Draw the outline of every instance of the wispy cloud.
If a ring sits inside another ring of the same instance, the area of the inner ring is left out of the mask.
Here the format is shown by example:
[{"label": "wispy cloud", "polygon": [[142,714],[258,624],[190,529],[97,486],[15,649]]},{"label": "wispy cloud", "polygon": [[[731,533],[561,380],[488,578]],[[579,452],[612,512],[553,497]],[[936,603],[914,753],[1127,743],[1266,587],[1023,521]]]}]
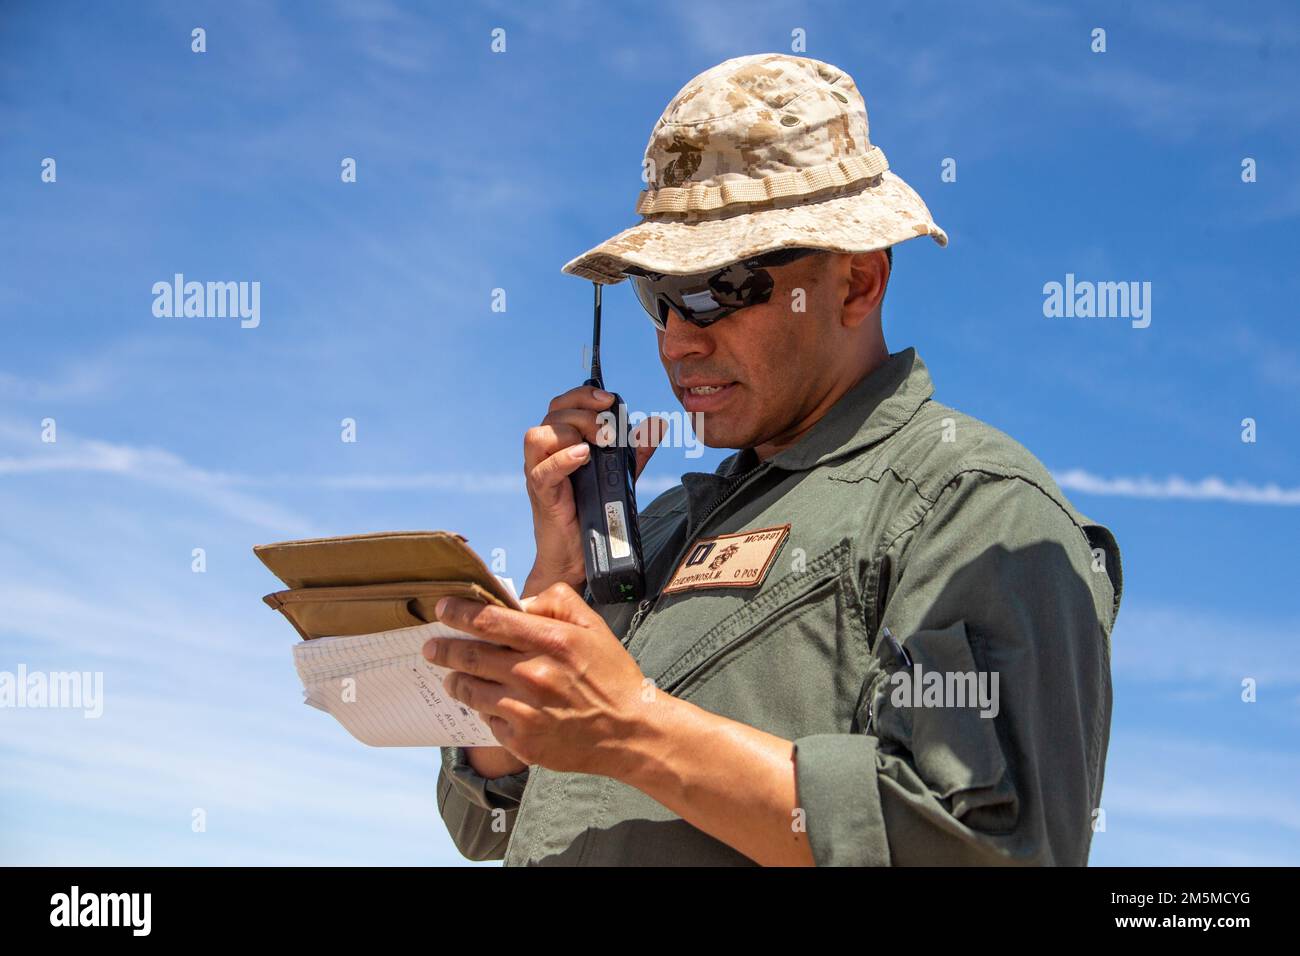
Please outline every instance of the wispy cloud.
[{"label": "wispy cloud", "polygon": [[1171,692],[1239,694],[1243,678],[1251,678],[1275,688],[1300,687],[1300,662],[1293,651],[1300,636],[1300,617],[1283,615],[1242,601],[1230,614],[1211,607],[1128,602],[1121,608],[1113,634],[1114,675],[1126,681],[1166,685]]},{"label": "wispy cloud", "polygon": [[[1106,830],[1094,836],[1090,862],[1096,865],[1294,865],[1300,857],[1300,807],[1295,796],[1300,777],[1300,760],[1285,736],[1275,738],[1272,744],[1260,738],[1264,717],[1226,716],[1221,704],[1212,710],[1203,706],[1180,708],[1179,714],[1205,714],[1206,721],[1185,724],[1190,730],[1134,729],[1134,719],[1116,723],[1109,744],[1101,806],[1106,814]],[[1250,726],[1253,732],[1215,739],[1212,725]],[[1184,648],[1185,657],[1198,656],[1197,648]],[[1243,711],[1261,705],[1239,705]]]},{"label": "wispy cloud", "polygon": [[1300,42],[1300,32],[1293,17],[1288,16],[1284,9],[1254,9],[1249,17],[1225,16],[1223,9],[1216,4],[1179,3],[1175,5],[1161,4],[1144,4],[1131,9],[1135,18],[1161,35],[1219,47],[1242,47],[1258,51],[1262,57],[1268,49],[1281,50],[1294,49]]},{"label": "wispy cloud", "polygon": [[1238,480],[1230,484],[1215,476],[1192,480],[1174,476],[1164,478],[1136,477],[1102,477],[1080,469],[1072,469],[1052,473],[1060,488],[1091,494],[1152,499],[1219,501],[1240,504],[1255,504],[1285,506],[1300,506],[1300,488],[1285,488],[1275,484],[1258,485]]},{"label": "wispy cloud", "polygon": [[[135,865],[181,860],[192,863],[364,863],[399,855],[413,863],[450,863],[457,859],[433,799],[439,752],[433,748],[397,752],[361,747],[330,721],[296,701],[287,687],[282,706],[263,706],[250,713],[237,695],[114,692],[100,721],[84,721],[79,714],[45,710],[14,710],[5,719],[13,725],[0,750],[10,770],[0,782],[0,803],[8,812],[23,807],[24,829],[0,846],[0,863],[7,865],[99,862]],[[76,832],[81,819],[112,827],[124,839],[105,854],[97,849],[105,840],[91,838],[79,846],[61,847],[58,836]],[[197,833],[190,827],[195,809],[206,815],[206,830]],[[358,813],[357,807],[383,807],[378,813]]]},{"label": "wispy cloud", "polygon": [[113,381],[113,377],[104,366],[96,363],[79,363],[56,378],[41,380],[26,378],[0,371],[0,397],[16,401],[47,402],[84,399],[101,395]]},{"label": "wispy cloud", "polygon": [[[1127,858],[1129,839],[1149,839],[1176,832],[1183,838],[1176,842],[1187,848],[1189,831],[1196,833],[1191,861],[1202,865],[1261,864],[1259,852],[1243,853],[1242,834],[1252,832],[1273,861],[1295,864],[1300,837],[1300,805],[1294,791],[1300,776],[1300,763],[1295,754],[1255,747],[1213,743],[1201,737],[1187,738],[1171,734],[1119,732],[1111,738],[1102,806],[1106,813],[1107,832],[1095,835],[1092,863],[1184,862],[1165,859],[1143,861]],[[1270,838],[1260,839],[1261,828]]]},{"label": "wispy cloud", "polygon": [[[388,491],[434,490],[475,494],[519,494],[525,490],[523,474],[511,472],[470,472],[366,473],[347,475],[279,475],[253,476],[210,471],[193,465],[167,450],[61,436],[57,444],[44,445],[27,454],[0,456],[0,476],[63,471],[101,473],[148,482],[198,497],[210,505],[252,524],[280,530],[296,528],[307,533],[309,522],[269,502],[236,490],[234,486],[306,486],[337,490]],[[1089,494],[1156,499],[1212,501],[1300,507],[1300,489],[1241,481],[1230,483],[1214,476],[1199,479],[1134,477],[1102,477],[1079,468],[1052,472],[1060,488]],[[638,491],[661,492],[676,486],[680,480],[669,476],[645,476],[637,482]],[[0,438],[31,435],[9,424],[0,428]]]},{"label": "wispy cloud", "polygon": [[308,520],[278,505],[235,489],[232,485],[248,483],[247,479],[202,469],[167,450],[146,447],[142,448],[77,437],[60,429],[57,442],[42,443],[30,432],[9,424],[0,426],[0,438],[23,438],[31,448],[20,454],[0,455],[0,476],[14,476],[56,472],[89,473],[138,481],[191,497],[232,517],[254,526],[305,535],[312,533],[314,527]]},{"label": "wispy cloud", "polygon": [[[189,463],[180,456],[163,449],[133,446],[74,436],[60,429],[57,442],[46,444],[37,441],[32,427],[0,422],[0,438],[23,446],[23,453],[0,455],[0,477],[54,472],[99,473],[156,484],[199,497],[211,505],[252,524],[283,529],[294,526],[307,529],[307,520],[283,511],[278,506],[234,489],[238,487],[311,487],[335,490],[386,491],[445,491],[460,494],[523,494],[526,486],[521,472],[470,472],[362,473],[346,475],[253,475],[212,471]],[[638,490],[660,492],[680,484],[678,478],[643,476],[637,483]]]}]

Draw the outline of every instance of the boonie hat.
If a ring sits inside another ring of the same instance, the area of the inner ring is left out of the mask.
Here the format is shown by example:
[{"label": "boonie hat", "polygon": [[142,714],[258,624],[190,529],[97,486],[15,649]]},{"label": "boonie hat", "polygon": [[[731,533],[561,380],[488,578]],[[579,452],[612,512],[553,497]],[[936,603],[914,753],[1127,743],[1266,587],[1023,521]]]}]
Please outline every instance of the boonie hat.
[{"label": "boonie hat", "polygon": [[674,276],[700,273],[771,250],[795,246],[853,253],[882,249],[927,234],[943,247],[948,239],[916,192],[890,170],[884,152],[870,142],[866,105],[852,78],[838,67],[810,58],[768,52],[729,59],[691,79],[676,95],[656,122],[645,152],[646,188],[635,203],[640,222],[568,262],[561,271],[606,285],[621,282],[629,265]]}]

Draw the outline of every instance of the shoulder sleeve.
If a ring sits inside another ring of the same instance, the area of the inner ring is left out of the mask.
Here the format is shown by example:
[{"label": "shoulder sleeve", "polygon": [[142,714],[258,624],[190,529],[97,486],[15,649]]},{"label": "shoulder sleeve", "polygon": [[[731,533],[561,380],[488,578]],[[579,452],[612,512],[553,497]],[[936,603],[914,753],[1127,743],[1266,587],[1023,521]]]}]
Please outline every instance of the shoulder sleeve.
[{"label": "shoulder sleeve", "polygon": [[973,471],[957,475],[909,527],[898,529],[872,565],[884,590],[870,671],[860,697],[855,734],[820,734],[796,741],[796,775],[811,848],[818,863],[893,864],[1084,864],[1090,847],[1093,813],[1099,802],[1111,711],[1109,632],[1116,600],[1106,562],[1096,563],[1090,537],[1052,493],[1023,478]]}]

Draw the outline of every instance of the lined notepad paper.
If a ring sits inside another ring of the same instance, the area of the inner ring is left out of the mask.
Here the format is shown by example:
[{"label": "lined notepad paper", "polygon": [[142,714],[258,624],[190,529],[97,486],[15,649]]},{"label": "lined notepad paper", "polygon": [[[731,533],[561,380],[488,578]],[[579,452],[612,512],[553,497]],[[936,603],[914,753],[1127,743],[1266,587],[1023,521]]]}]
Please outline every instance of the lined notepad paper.
[{"label": "lined notepad paper", "polygon": [[[304,702],[334,716],[355,738],[371,746],[498,746],[492,732],[476,713],[447,695],[442,685],[449,669],[428,663],[421,653],[425,641],[437,637],[477,640],[473,635],[434,623],[363,635],[319,638],[293,645],[294,662],[304,688]],[[513,596],[517,596],[511,579],[499,578]]]}]

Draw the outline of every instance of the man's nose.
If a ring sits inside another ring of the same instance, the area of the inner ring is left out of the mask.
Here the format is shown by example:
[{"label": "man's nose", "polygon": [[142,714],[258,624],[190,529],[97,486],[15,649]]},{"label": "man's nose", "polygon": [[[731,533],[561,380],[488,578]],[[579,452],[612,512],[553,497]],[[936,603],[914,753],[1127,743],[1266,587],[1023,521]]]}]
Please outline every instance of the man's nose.
[{"label": "man's nose", "polygon": [[712,351],[712,336],[709,328],[701,328],[682,319],[675,309],[669,308],[667,312],[666,328],[661,334],[661,351],[665,357],[674,360],[690,355],[707,354]]}]

